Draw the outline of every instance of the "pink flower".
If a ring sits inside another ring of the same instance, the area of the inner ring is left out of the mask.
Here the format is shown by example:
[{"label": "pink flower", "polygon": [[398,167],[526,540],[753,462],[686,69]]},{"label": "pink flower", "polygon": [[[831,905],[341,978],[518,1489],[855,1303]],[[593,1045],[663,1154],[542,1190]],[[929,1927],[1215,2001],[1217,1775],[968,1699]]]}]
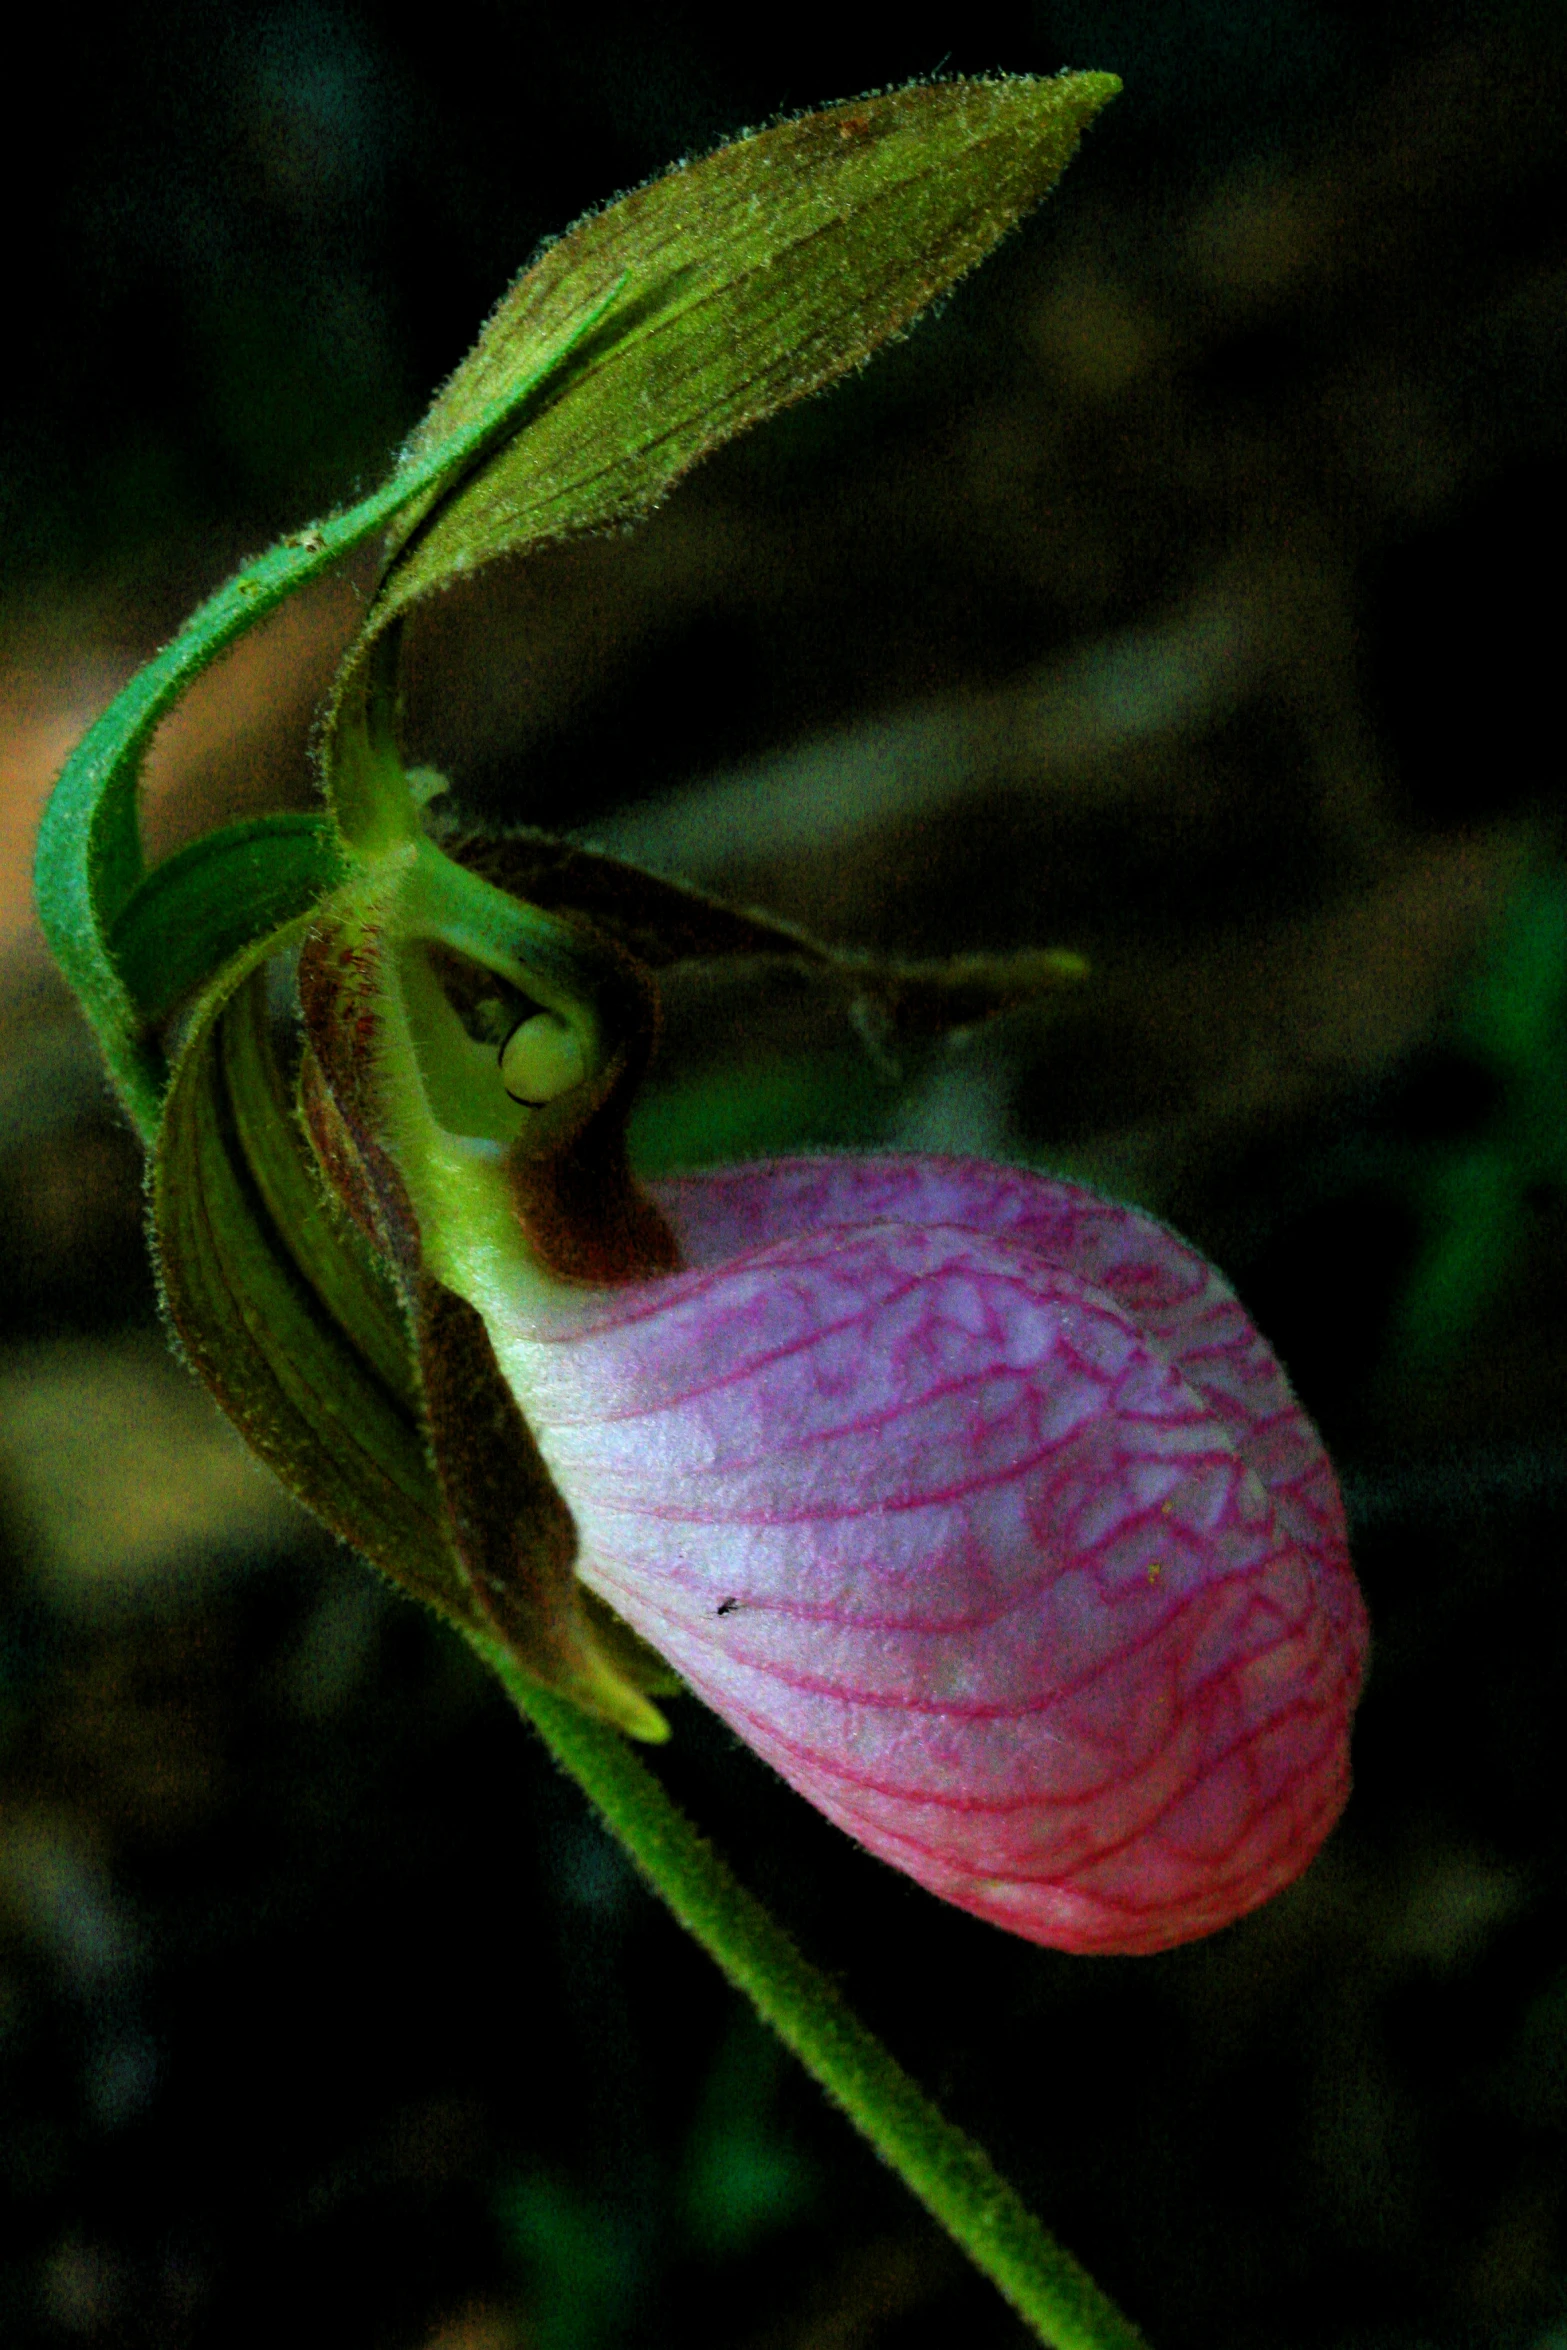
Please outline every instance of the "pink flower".
[{"label": "pink flower", "polygon": [[1216,1271],[1150,1217],[1072,1185],[971,1161],[847,1158],[747,1166],[654,1187],[685,1252],[686,1271],[511,1319],[491,1335],[579,1529],[579,1572],[784,1779],[864,1845],[942,1897],[1031,1939],[1074,1951],[1151,1952],[1216,1929],[1261,1903],[1302,1871],[1339,1815],[1348,1790],[1348,1733],[1368,1637],[1332,1467],[1271,1354]]}]

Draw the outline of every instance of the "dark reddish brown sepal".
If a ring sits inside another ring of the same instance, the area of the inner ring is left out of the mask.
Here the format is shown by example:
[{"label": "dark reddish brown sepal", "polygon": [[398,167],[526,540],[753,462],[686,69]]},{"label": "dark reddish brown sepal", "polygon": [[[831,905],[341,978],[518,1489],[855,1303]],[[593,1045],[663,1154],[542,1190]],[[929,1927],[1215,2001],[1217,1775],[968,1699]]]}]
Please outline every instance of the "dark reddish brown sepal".
[{"label": "dark reddish brown sepal", "polygon": [[346,1211],[406,1283],[417,1278],[422,1259],[418,1222],[405,1182],[377,1135],[384,1117],[377,1097],[377,1049],[383,1015],[379,999],[379,958],[383,950],[379,918],[362,916],[318,923],[308,935],[300,956],[298,983],[306,1037],[298,1103],[324,1176]]}]

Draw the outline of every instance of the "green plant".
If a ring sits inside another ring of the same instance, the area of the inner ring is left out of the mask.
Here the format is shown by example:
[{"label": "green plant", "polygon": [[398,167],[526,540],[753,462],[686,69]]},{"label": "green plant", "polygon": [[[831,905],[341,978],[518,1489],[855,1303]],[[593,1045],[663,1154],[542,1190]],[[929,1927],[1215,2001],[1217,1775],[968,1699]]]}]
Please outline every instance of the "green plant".
[{"label": "green plant", "polygon": [[[627,1742],[666,1734],[658,1698],[701,1672],[699,1655],[622,1597],[581,1539],[595,1492],[567,1473],[573,1416],[550,1403],[564,1347],[580,1369],[596,1301],[617,1297],[659,1332],[703,1247],[699,1220],[641,1191],[626,1160],[626,1126],[655,1029],[660,965],[738,952],[812,963],[898,1021],[940,1029],[1076,976],[1073,958],[1041,952],[935,968],[838,955],[794,931],[533,834],[488,841],[435,838],[398,743],[398,657],[407,614],[459,576],[572,533],[632,522],[723,440],[857,366],[972,266],[1052,185],[1114,79],[1073,74],[1050,81],[938,82],[830,108],[719,150],[580,223],[515,284],[378,493],[286,539],[223,587],[87,734],[62,776],[39,841],[38,899],[48,933],[151,1154],[154,1236],[171,1320],[190,1358],[255,1449],[319,1515],[474,1645],[673,1910],[1046,2341],[1107,2349],[1139,2335],[886,2053],[682,1816]],[[1060,1405],[1066,1355],[1111,1348],[1079,1398],[1091,1436],[1200,1418],[1227,1492],[1223,1556],[1174,1456],[1143,1459],[1125,1596],[1156,1652],[1225,1644],[1224,1674],[1165,1715],[1152,1746],[1111,1773],[1111,1803],[1183,1823],[1095,1876],[1066,1863],[1035,1892],[969,1846],[901,1863],[951,1897],[1067,1947],[1156,1947],[1239,1914],[1302,1865],[1337,1813],[1362,1634],[1330,1471],[1256,1337],[1210,1271],[1145,1218],[1040,1184],[1016,1213],[1008,1192],[938,1172],[896,1212],[877,1192],[864,1297],[892,1265],[933,1314],[975,1289],[1066,1339],[1027,1390],[1028,1409]],[[145,870],[136,789],[149,738],[192,680],[244,631],[355,548],[382,538],[380,581],[338,679],[322,742],[326,813],[236,824]],[[786,1303],[810,1284],[771,1234],[724,1271]],[[795,1783],[893,1858],[908,1833],[871,1805],[844,1808],[802,1768]],[[1223,1375],[1178,1372],[1197,1312],[1210,1317]],[[296,967],[302,1023],[279,1034],[271,975]],[[1250,1461],[1253,1426],[1287,1431],[1262,1484]],[[744,1608],[739,1592],[697,1615],[714,1655],[713,1625]],[[1000,1379],[999,1354],[963,1371],[977,1395]],[[941,1391],[938,1380],[897,1403],[910,1426]],[[790,1776],[783,1729],[757,1735]],[[1148,1693],[1106,1681],[1140,1720]],[[931,1234],[961,1233],[933,1274]]]}]

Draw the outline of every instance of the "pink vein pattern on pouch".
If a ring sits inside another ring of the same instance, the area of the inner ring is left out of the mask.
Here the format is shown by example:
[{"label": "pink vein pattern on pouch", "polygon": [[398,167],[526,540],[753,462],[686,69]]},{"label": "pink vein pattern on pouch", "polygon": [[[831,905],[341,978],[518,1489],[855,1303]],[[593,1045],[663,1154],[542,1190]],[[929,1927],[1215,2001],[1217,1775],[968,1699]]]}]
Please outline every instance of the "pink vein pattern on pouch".
[{"label": "pink vein pattern on pouch", "polygon": [[1150,1217],[1072,1185],[977,1162],[920,1158],[848,1158],[745,1166],[652,1187],[681,1238],[688,1270],[495,1329],[498,1349],[580,1530],[580,1572],[786,1780],[864,1845],[944,1898],[1031,1939],[1074,1951],[1149,1952],[1214,1930],[1259,1904],[1301,1872],[1342,1810],[1367,1631],[1333,1470],[1273,1357],[1214,1268]]}]

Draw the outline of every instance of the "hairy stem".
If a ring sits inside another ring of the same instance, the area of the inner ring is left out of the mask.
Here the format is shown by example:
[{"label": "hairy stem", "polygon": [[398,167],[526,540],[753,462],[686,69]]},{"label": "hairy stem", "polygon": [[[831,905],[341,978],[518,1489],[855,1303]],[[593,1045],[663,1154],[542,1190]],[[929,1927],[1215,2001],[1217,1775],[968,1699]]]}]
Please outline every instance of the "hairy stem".
[{"label": "hairy stem", "polygon": [[620,1735],[520,1673],[486,1642],[480,1650],[563,1768],[574,1778],[669,1908],[933,2215],[1044,2341],[1056,2350],[1147,2350],[1144,2338],[1072,2256],[1056,2242],[976,2144],[945,2118],[752,1894],[747,1891]]}]

